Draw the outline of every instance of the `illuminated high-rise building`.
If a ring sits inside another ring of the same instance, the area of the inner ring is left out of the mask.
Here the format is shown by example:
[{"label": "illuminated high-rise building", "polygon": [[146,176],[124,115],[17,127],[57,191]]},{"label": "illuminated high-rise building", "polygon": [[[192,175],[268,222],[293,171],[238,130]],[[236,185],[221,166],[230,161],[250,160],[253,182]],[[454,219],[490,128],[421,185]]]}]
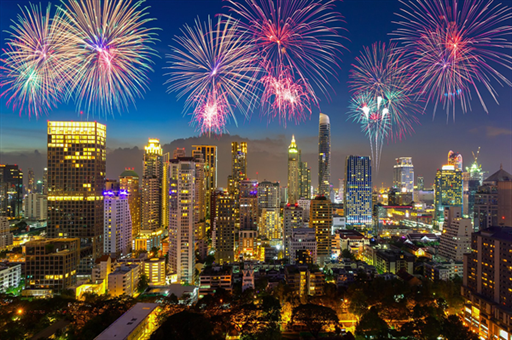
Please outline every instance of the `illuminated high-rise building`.
[{"label": "illuminated high-rise building", "polygon": [[173,159],[176,159],[182,157],[186,157],[186,152],[185,148],[176,148],[173,153]]},{"label": "illuminated high-rise building", "polygon": [[177,159],[173,159],[168,162],[169,170],[169,242],[169,268],[172,274],[176,275],[177,282],[183,283],[194,284],[195,262],[195,234],[194,230],[195,226],[194,216],[195,180],[195,172],[196,166],[193,157],[180,157]]},{"label": "illuminated high-rise building", "polygon": [[422,191],[425,189],[424,184],[424,177],[417,177],[417,190]]},{"label": "illuminated high-rise building", "polygon": [[162,228],[162,193],[163,171],[163,165],[162,148],[158,139],[150,138],[147,146],[145,146],[141,192],[142,190],[141,225],[141,231],[155,232]]},{"label": "illuminated high-rise building", "polygon": [[104,190],[104,253],[107,254],[116,256],[127,255],[130,251],[132,243],[132,222],[130,214],[129,201],[129,193],[125,190]]},{"label": "illuminated high-rise building", "polygon": [[23,172],[16,164],[12,165],[0,164],[0,216],[5,216],[10,219],[16,219],[21,218],[22,214],[23,190]]},{"label": "illuminated high-rise building", "polygon": [[347,156],[345,166],[345,197],[344,208],[347,225],[358,226],[371,226],[372,222],[372,182],[371,159],[369,156],[353,156]]},{"label": "illuminated high-rise building", "polygon": [[290,253],[290,249],[292,237],[294,229],[303,227],[304,210],[296,204],[293,205],[287,204],[283,210],[283,237],[284,257],[290,258],[291,255],[296,256]]},{"label": "illuminated high-rise building", "polygon": [[48,169],[46,166],[43,170],[43,174],[42,187],[43,189],[41,193],[42,193],[46,195],[48,194]]},{"label": "illuminated high-rise building", "polygon": [[476,194],[480,186],[482,186],[484,173],[481,168],[476,159],[470,167],[466,167],[465,177],[463,185],[464,195],[463,199],[464,205],[464,214],[469,218],[474,218],[474,212],[475,200]]},{"label": "illuminated high-rise building", "polygon": [[193,145],[194,148],[199,151],[203,154],[204,166],[204,174],[205,182],[204,186],[205,194],[205,217],[212,217],[211,209],[212,193],[216,190],[217,186],[217,147],[213,145]]},{"label": "illuminated high-rise building", "polygon": [[326,197],[330,197],[330,187],[331,165],[330,125],[330,121],[328,116],[320,112],[319,125],[319,151],[318,184],[318,193]]},{"label": "illuminated high-rise building", "polygon": [[258,218],[258,184],[257,180],[242,180],[240,184],[240,230],[257,230]]},{"label": "illuminated high-rise building", "polygon": [[28,194],[33,193],[35,193],[36,187],[35,177],[34,172],[32,168],[30,168],[28,169],[27,180],[27,190],[26,190]]},{"label": "illuminated high-rise building", "polygon": [[300,190],[301,168],[300,151],[297,147],[294,136],[292,136],[292,140],[290,145],[288,148],[288,204],[295,204],[300,197],[299,188]]},{"label": "illuminated high-rise building", "polygon": [[397,188],[401,192],[413,192],[414,188],[414,167],[412,161],[412,157],[401,157],[396,159],[394,166],[393,186]]},{"label": "illuminated high-rise building", "polygon": [[448,154],[447,161],[448,159],[448,165],[453,165],[455,168],[456,169],[462,172],[463,170],[463,158],[461,154],[453,152],[451,149]]},{"label": "illuminated high-rise building", "polygon": [[443,224],[444,216],[444,209],[447,207],[462,207],[463,201],[463,188],[462,171],[461,171],[453,165],[445,165],[437,171],[434,186],[434,204],[435,208],[434,217],[434,225],[439,226]]},{"label": "illuminated high-rise building", "polygon": [[299,198],[310,199],[311,197],[311,170],[308,166],[308,162],[302,162],[301,160],[300,165],[300,169],[299,190]]},{"label": "illuminated high-rise building", "polygon": [[265,180],[258,184],[258,205],[260,209],[268,208],[272,208],[276,209],[280,207],[281,200],[280,195],[280,186],[279,182],[272,182]]},{"label": "illuminated high-rise building", "polygon": [[465,302],[463,311],[467,326],[482,339],[509,339],[512,332],[512,326],[510,322],[512,318],[512,288],[510,254],[512,254],[512,228],[494,226],[471,234],[471,251],[464,255],[463,279],[461,292]]},{"label": "illuminated high-rise building", "polygon": [[79,238],[81,258],[79,272],[84,273],[89,273],[94,263],[94,259],[101,256],[103,252],[103,235],[104,213],[103,190],[105,182],[106,160],[106,126],[95,122],[58,122],[48,121],[48,213],[47,232],[49,238]]},{"label": "illuminated high-rise building", "polygon": [[236,198],[240,196],[240,181],[247,179],[247,142],[232,142],[232,149],[231,153],[232,157],[232,172],[228,180],[228,185],[229,191]]},{"label": "illuminated high-rise building", "polygon": [[141,223],[141,196],[139,182],[139,178],[138,174],[134,170],[134,168],[125,168],[125,171],[119,176],[120,190],[124,190],[128,192],[128,202],[130,211],[132,226],[132,237],[135,238],[138,234],[140,229]]},{"label": "illuminated high-rise building", "polygon": [[205,226],[205,218],[206,214],[205,203],[205,166],[203,153],[199,150],[193,150],[192,154],[195,164],[195,188],[194,209],[195,231],[197,239],[204,238],[206,233]]},{"label": "illuminated high-rise building", "polygon": [[235,213],[237,210],[235,198],[226,191],[219,191],[214,194],[215,204],[215,217],[212,222],[213,226],[212,237],[212,241],[215,252],[215,256],[216,260],[219,264],[230,263],[237,261],[235,253],[239,230],[238,225],[239,222]]},{"label": "illuminated high-rise building", "polygon": [[169,186],[168,188],[169,182],[168,180],[169,176],[168,172],[169,168],[168,163],[170,159],[170,153],[168,152],[162,154],[162,170],[161,193],[161,210],[160,214],[161,218],[161,224],[163,231],[169,227],[169,219],[167,218],[169,215]]},{"label": "illuminated high-rise building", "polygon": [[309,223],[309,227],[315,230],[315,233],[317,245],[317,263],[321,265],[330,260],[331,254],[331,231],[333,223],[333,210],[331,200],[324,196],[317,196],[315,199],[311,200]]}]

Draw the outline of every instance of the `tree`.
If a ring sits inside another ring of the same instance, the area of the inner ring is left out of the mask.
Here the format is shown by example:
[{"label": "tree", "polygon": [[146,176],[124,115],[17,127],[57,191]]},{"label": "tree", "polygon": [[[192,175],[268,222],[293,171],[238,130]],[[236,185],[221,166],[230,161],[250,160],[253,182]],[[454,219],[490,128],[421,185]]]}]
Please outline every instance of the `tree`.
[{"label": "tree", "polygon": [[312,335],[316,339],[318,339],[320,332],[325,328],[332,326],[336,327],[339,322],[338,317],[333,309],[313,304],[303,304],[294,308],[292,314],[292,324],[301,324],[305,325],[307,329]]},{"label": "tree", "polygon": [[460,319],[457,315],[450,315],[444,320],[443,325],[442,335],[448,340],[478,340],[478,335],[472,332],[470,329],[463,325],[462,321]]},{"label": "tree", "polygon": [[145,274],[141,274],[139,280],[137,287],[137,291],[141,294],[147,289],[149,285],[149,281],[147,276]]},{"label": "tree", "polygon": [[369,311],[363,314],[356,326],[355,332],[357,336],[361,335],[362,336],[382,337],[387,335],[388,328],[388,324],[379,316],[377,311],[375,307],[372,307]]},{"label": "tree", "polygon": [[150,340],[189,340],[194,339],[215,340],[219,338],[213,334],[213,327],[209,320],[203,315],[186,311],[181,312],[171,316],[151,335]]},{"label": "tree", "polygon": [[347,258],[353,261],[357,260],[356,259],[354,255],[354,253],[353,255],[349,249],[343,249],[343,251],[341,253],[341,257],[343,258]]},{"label": "tree", "polygon": [[212,266],[212,265],[215,260],[215,256],[210,254],[206,256],[204,265],[207,266]]}]

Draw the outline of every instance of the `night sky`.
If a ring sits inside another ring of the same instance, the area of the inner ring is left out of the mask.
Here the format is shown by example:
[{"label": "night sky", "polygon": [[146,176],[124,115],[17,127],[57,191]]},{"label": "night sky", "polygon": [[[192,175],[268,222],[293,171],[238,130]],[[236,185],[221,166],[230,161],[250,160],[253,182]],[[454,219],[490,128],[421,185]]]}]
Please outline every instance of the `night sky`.
[{"label": "night sky", "polygon": [[[152,25],[161,29],[156,48],[160,56],[155,62],[148,91],[143,99],[137,100],[137,107],[130,107],[129,112],[116,113],[114,117],[89,118],[107,124],[107,177],[116,179],[125,167],[133,167],[142,175],[142,149],[148,137],[159,138],[166,152],[178,146],[185,147],[198,143],[211,143],[219,146],[219,185],[225,185],[229,169],[229,143],[233,140],[245,140],[249,142],[249,177],[261,179],[279,180],[286,185],[287,163],[286,152],[293,133],[305,159],[312,168],[312,184],[317,187],[317,160],[318,108],[314,108],[309,120],[298,125],[290,122],[286,128],[275,122],[270,123],[256,111],[247,122],[240,118],[238,127],[232,124],[228,126],[229,134],[215,139],[200,136],[189,123],[190,117],[183,117],[184,100],[177,101],[175,94],[167,94],[163,84],[167,78],[163,69],[166,63],[165,54],[172,52],[168,45],[173,44],[173,38],[185,23],[192,25],[196,16],[203,20],[220,13],[228,13],[223,1],[147,1],[150,16],[156,18]],[[484,170],[492,174],[503,164],[504,170],[512,171],[512,90],[495,83],[499,104],[495,103],[488,95],[484,96],[489,112],[485,113],[476,97],[472,103],[472,111],[463,114],[459,107],[455,121],[447,119],[444,111],[439,108],[434,117],[431,107],[427,108],[414,132],[404,140],[385,144],[382,155],[381,170],[374,180],[374,186],[390,185],[392,180],[392,166],[395,157],[412,156],[416,175],[425,177],[426,186],[432,183],[436,170],[445,164],[448,151],[452,150],[463,154],[465,167],[473,160],[471,153],[481,147],[480,160]],[[357,124],[347,121],[347,108],[349,101],[347,82],[351,65],[361,49],[377,41],[389,41],[389,33],[398,27],[393,22],[401,6],[397,0],[346,0],[337,4],[338,9],[346,19],[347,39],[344,43],[348,50],[343,51],[338,80],[332,79],[333,92],[330,102],[321,96],[321,112],[330,116],[332,140],[332,181],[335,187],[343,174],[344,159],[348,154],[369,155],[370,145]],[[39,178],[46,163],[46,120],[81,120],[73,104],[61,105],[46,117],[29,118],[12,111],[1,98],[0,103],[0,163],[18,163],[25,172],[29,166],[34,169]],[[0,5],[0,24],[2,48],[12,19],[19,13],[18,4],[25,5],[28,1],[1,0]],[[498,68],[503,74],[512,80],[512,71]],[[500,1],[512,5],[512,0]],[[48,2],[42,1],[44,8]]]}]

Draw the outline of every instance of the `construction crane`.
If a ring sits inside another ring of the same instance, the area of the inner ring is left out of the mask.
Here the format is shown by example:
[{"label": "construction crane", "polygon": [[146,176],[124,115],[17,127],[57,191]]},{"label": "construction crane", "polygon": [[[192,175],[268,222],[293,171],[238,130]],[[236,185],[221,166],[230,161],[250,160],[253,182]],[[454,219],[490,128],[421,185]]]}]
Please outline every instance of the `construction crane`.
[{"label": "construction crane", "polygon": [[479,157],[480,148],[479,146],[476,154],[476,156],[474,152],[472,152],[473,157],[474,159],[474,163],[477,163],[478,155]]}]

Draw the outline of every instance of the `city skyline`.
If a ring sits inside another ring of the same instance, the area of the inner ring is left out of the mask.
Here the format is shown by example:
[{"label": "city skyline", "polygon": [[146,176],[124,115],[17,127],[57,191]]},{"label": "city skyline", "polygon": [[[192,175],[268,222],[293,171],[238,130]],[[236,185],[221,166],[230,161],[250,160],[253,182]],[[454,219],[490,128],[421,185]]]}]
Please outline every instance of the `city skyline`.
[{"label": "city skyline", "polygon": [[[224,139],[228,145],[233,140],[243,140],[249,142],[249,153],[254,162],[248,161],[249,177],[254,179],[259,171],[259,178],[286,183],[286,161],[275,168],[259,167],[254,165],[269,163],[286,155],[289,140],[293,134],[302,147],[302,156],[312,169],[312,178],[317,178],[317,142],[318,116],[321,111],[330,117],[332,151],[331,182],[335,183],[343,175],[344,158],[351,154],[370,155],[370,147],[364,135],[360,133],[358,125],[346,120],[350,96],[347,85],[349,70],[360,50],[376,41],[387,41],[395,27],[390,20],[399,9],[399,3],[369,2],[377,10],[368,12],[355,1],[337,2],[337,8],[345,17],[348,41],[344,43],[349,51],[344,52],[337,80],[331,82],[334,88],[330,103],[323,98],[320,109],[314,108],[310,117],[299,125],[290,122],[285,128],[276,121],[270,123],[257,111],[253,113],[250,122],[240,119],[238,128],[234,124],[228,125],[229,134],[219,138],[198,137],[198,133],[189,123],[189,118],[182,115],[183,100],[176,100],[174,95],[165,94],[163,69],[165,65],[164,54],[168,52],[174,34],[178,34],[182,24],[192,22],[198,16],[205,20],[210,13],[225,12],[224,3],[213,1],[198,7],[194,13],[185,10],[187,5],[181,2],[166,3],[150,2],[149,13],[157,18],[157,23],[162,29],[160,36],[161,42],[156,47],[161,58],[155,60],[154,72],[150,74],[150,89],[144,98],[136,101],[137,110],[134,106],[126,112],[105,118],[98,117],[94,119],[108,126],[107,149],[107,178],[117,177],[125,167],[134,167],[137,173],[141,174],[140,153],[148,138],[159,138],[167,153],[177,147],[186,147],[193,144],[221,144]],[[431,107],[419,118],[421,124],[415,126],[415,132],[401,141],[386,143],[382,155],[382,162],[379,173],[375,175],[374,185],[391,185],[394,158],[413,156],[417,176],[424,176],[427,187],[433,183],[436,170],[445,164],[445,154],[450,150],[461,153],[467,163],[471,161],[471,152],[481,147],[482,151],[479,159],[485,170],[491,172],[499,168],[501,162],[506,170],[512,170],[512,119],[509,113],[512,108],[512,98],[508,87],[497,87],[499,106],[484,93],[489,114],[485,113],[479,103],[475,102],[471,111],[463,115],[460,109],[455,122],[450,117],[447,122],[443,109],[438,109],[435,116]],[[54,121],[81,120],[86,118],[79,115],[72,104],[62,105],[47,116],[37,119],[19,115],[6,106],[5,97],[0,100],[0,164],[20,164],[24,172],[33,167],[37,178],[41,178],[44,165],[46,140],[46,119]],[[19,13],[18,3],[23,6],[29,2],[2,2],[0,38],[4,47],[10,20]],[[219,185],[226,186],[224,174],[229,172],[224,162],[219,162]],[[219,159],[230,156],[222,155],[224,151],[219,148]],[[161,14],[169,12],[170,17],[163,20]],[[505,70],[504,74],[510,78],[512,72]],[[167,11],[171,6],[176,6],[176,11]],[[358,20],[364,13],[365,21]],[[371,21],[379,24],[367,25]]]}]

